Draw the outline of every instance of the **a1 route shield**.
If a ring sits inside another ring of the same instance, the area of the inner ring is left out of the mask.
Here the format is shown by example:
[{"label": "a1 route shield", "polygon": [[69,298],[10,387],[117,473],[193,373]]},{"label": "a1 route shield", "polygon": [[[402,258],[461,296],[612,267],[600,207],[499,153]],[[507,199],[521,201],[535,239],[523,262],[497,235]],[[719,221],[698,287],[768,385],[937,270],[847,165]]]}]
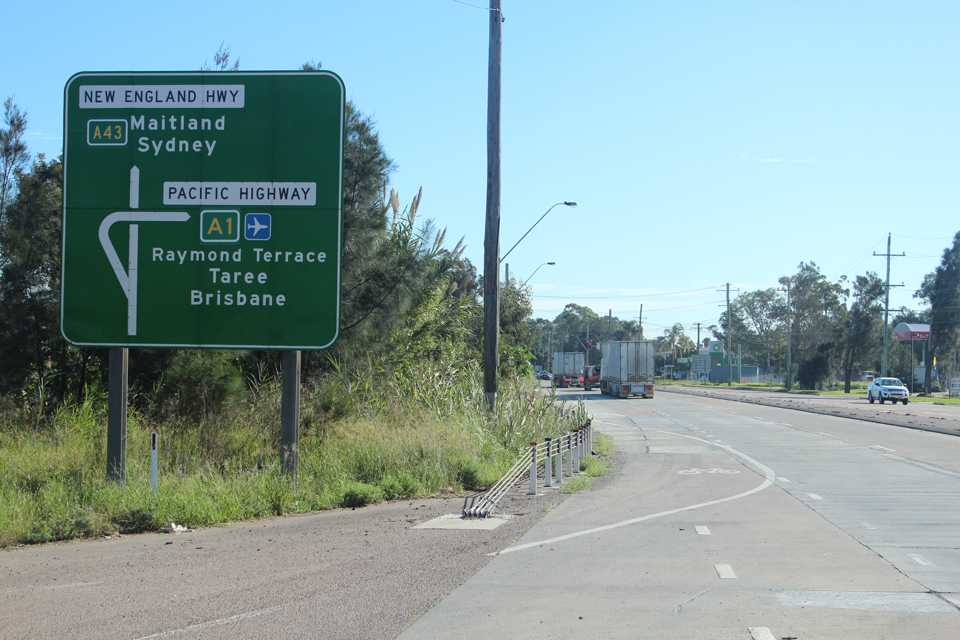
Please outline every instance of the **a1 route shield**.
[{"label": "a1 route shield", "polygon": [[202,347],[265,349],[322,349],[332,345],[339,332],[342,177],[345,105],[343,83],[334,73],[297,72],[80,73],[71,78],[65,87],[64,196],[61,328],[69,342],[85,346]]}]

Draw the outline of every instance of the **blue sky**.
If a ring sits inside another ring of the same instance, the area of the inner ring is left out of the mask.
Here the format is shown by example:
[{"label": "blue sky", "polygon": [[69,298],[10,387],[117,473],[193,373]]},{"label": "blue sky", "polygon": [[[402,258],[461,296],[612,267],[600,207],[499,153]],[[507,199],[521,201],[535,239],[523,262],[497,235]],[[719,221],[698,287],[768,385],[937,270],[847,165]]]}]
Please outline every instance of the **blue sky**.
[{"label": "blue sky", "polygon": [[[893,262],[891,308],[920,306],[911,296],[960,228],[957,182],[960,142],[958,82],[960,2],[692,2],[503,0],[502,178],[501,245],[505,253],[552,204],[566,200],[578,201],[578,208],[556,207],[507,259],[512,275],[524,280],[547,261],[532,279],[535,315],[553,319],[569,301],[624,318],[637,316],[642,303],[647,337],[673,324],[717,323],[726,282],[741,292],[775,286],[778,277],[795,273],[800,262],[815,262],[832,281],[873,270],[883,276],[887,233],[892,233]],[[197,70],[225,42],[245,70],[292,69],[311,59],[343,78],[349,99],[378,122],[381,141],[398,166],[391,183],[406,203],[423,187],[420,215],[448,228],[448,245],[464,235],[469,259],[482,270],[486,177],[486,84],[489,20],[484,0],[371,0],[292,2],[34,2],[5,6],[0,99],[10,96],[29,114],[29,149],[55,157],[61,150],[63,84],[77,71]]]}]

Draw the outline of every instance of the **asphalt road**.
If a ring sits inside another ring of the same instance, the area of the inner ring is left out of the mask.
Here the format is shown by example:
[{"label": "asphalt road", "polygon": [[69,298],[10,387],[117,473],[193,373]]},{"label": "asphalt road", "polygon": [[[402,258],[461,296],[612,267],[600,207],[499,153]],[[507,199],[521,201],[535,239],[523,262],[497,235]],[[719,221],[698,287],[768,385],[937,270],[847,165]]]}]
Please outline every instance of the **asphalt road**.
[{"label": "asphalt road", "polygon": [[660,392],[653,400],[615,400],[571,390],[566,395],[583,395],[597,428],[615,437],[617,469],[588,492],[566,497],[554,489],[532,498],[519,489],[503,504],[506,515],[493,530],[426,529],[438,516],[459,513],[462,500],[436,499],[248,523],[178,535],[155,534],[20,549],[0,553],[0,637],[5,638],[527,638],[905,638],[956,637],[960,617],[960,437],[746,403]]}]

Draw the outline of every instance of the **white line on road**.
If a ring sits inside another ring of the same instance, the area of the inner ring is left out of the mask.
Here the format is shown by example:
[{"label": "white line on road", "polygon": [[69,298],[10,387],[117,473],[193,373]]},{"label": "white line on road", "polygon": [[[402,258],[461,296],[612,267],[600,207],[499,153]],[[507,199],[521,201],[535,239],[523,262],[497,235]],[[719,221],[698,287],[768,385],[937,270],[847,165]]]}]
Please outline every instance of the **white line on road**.
[{"label": "white line on road", "polygon": [[879,450],[887,452],[895,452],[895,450],[878,445],[873,445],[869,447],[870,449]]},{"label": "white line on road", "polygon": [[876,527],[873,526],[868,523],[864,522],[860,522],[860,526],[866,529],[872,530],[876,530]]},{"label": "white line on road", "polygon": [[732,569],[731,565],[727,564],[714,564],[715,568],[718,574],[721,579],[737,579],[736,575]]},{"label": "white line on road", "polygon": [[751,635],[752,640],[776,640],[776,638],[768,628],[764,627],[750,627],[748,629]]},{"label": "white line on road", "polygon": [[784,477],[782,477],[778,478],[779,481],[785,483],[790,483],[792,482],[788,479]]},{"label": "white line on road", "polygon": [[[714,505],[746,497],[758,492],[772,485],[775,478],[774,471],[750,457],[728,446],[720,445],[722,449],[747,461],[763,471],[765,479],[761,484],[750,490],[728,497],[657,513],[603,526],[585,530],[549,539],[515,546],[487,555],[492,556],[523,550],[618,528],[664,516]],[[656,430],[650,430],[654,432],[667,433],[706,443],[708,442],[698,437]]]},{"label": "white line on road", "polygon": [[937,566],[923,556],[918,554],[908,554],[909,559],[910,558],[919,564],[923,566],[928,566],[932,567]]},{"label": "white line on road", "polygon": [[816,500],[822,500],[823,498],[816,494],[812,493],[809,493],[807,494],[811,499]]},{"label": "white line on road", "polygon": [[222,618],[184,627],[138,638],[135,640],[147,640],[155,638],[160,638],[186,632],[213,626],[217,626],[270,613],[281,610],[288,605],[282,604],[273,607]]},{"label": "white line on road", "polygon": [[695,526],[695,529],[698,535],[711,535],[711,533],[708,527],[706,526]]}]

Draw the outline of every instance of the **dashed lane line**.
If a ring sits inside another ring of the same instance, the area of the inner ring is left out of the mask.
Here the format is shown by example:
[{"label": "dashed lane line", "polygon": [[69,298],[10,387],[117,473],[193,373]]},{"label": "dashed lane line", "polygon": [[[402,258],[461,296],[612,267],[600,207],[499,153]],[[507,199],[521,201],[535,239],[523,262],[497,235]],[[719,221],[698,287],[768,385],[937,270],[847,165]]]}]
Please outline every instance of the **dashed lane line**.
[{"label": "dashed lane line", "polygon": [[927,559],[923,556],[919,554],[909,554],[907,556],[917,563],[923,566],[935,567],[936,565]]},{"label": "dashed lane line", "polygon": [[738,579],[730,564],[715,564],[714,567],[718,574],[721,579]]},{"label": "dashed lane line", "polygon": [[769,628],[763,627],[749,627],[748,629],[751,635],[752,640],[776,640],[776,637],[772,633]]}]

